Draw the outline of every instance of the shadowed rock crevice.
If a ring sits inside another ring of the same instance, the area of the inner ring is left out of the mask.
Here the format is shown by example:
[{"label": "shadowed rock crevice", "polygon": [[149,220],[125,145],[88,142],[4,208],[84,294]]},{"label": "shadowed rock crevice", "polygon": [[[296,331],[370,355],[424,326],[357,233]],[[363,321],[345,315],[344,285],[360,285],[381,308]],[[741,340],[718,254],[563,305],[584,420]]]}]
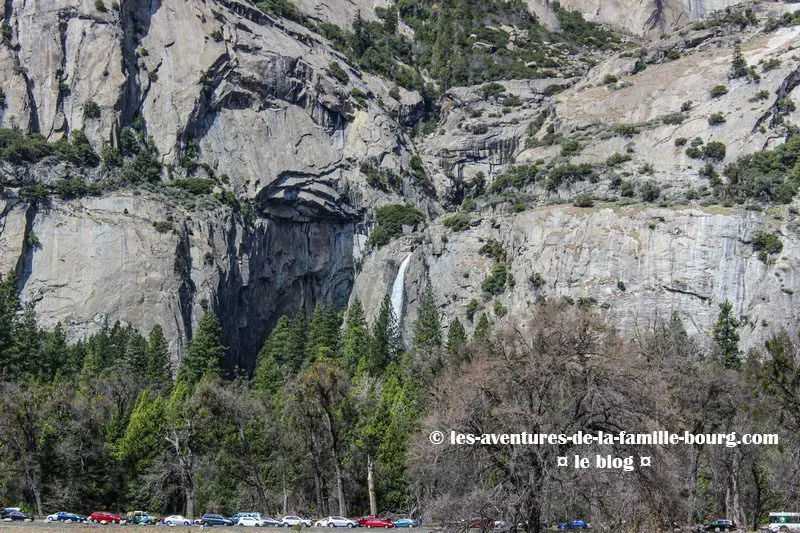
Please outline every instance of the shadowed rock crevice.
[{"label": "shadowed rock crevice", "polygon": [[318,221],[299,223],[283,220],[273,220],[250,227],[230,225],[224,235],[229,263],[220,276],[215,292],[213,305],[222,323],[226,343],[230,348],[226,366],[230,369],[238,367],[251,372],[255,362],[255,357],[268,332],[283,314],[310,314],[317,305],[331,304],[338,308],[346,306],[354,279],[354,270],[352,253],[354,230],[354,224],[347,222]]},{"label": "shadowed rock crevice", "polygon": [[125,77],[125,83],[116,107],[120,112],[120,122],[123,127],[132,124],[135,119],[140,116],[142,97],[142,90],[137,55],[137,49],[142,38],[148,34],[152,16],[161,6],[163,0],[128,0],[120,3],[120,22],[122,29],[122,44],[123,70]]}]

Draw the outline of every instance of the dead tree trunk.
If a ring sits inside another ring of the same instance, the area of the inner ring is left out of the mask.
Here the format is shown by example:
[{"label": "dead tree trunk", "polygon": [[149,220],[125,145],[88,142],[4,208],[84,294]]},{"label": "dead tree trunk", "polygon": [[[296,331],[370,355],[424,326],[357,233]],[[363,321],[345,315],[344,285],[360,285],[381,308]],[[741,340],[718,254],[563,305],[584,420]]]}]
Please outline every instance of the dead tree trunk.
[{"label": "dead tree trunk", "polygon": [[377,503],[375,486],[374,473],[374,465],[369,456],[368,458],[367,481],[368,487],[368,491],[370,510],[370,515],[377,515]]}]

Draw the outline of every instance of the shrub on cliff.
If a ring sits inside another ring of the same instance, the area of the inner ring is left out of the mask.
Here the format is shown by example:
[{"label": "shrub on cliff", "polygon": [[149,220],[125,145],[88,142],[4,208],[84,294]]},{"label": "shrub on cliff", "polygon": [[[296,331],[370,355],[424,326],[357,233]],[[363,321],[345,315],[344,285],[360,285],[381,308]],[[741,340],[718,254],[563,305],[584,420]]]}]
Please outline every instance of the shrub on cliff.
[{"label": "shrub on cliff", "polygon": [[718,98],[728,93],[729,91],[725,85],[720,84],[713,87],[710,92],[710,96],[713,98]]},{"label": "shrub on cliff", "polygon": [[550,171],[547,184],[547,189],[551,191],[556,191],[562,185],[568,185],[572,183],[590,178],[595,173],[591,165],[584,163],[579,165],[574,165],[570,164],[557,166]]},{"label": "shrub on cliff", "polygon": [[796,193],[800,179],[800,137],[792,137],[785,143],[773,149],[743,156],[725,168],[724,175],[729,179],[724,191],[725,196],[739,202],[750,200],[757,200],[765,202],[789,203]]},{"label": "shrub on cliff", "polygon": [[754,251],[758,252],[758,257],[762,262],[767,263],[770,255],[778,255],[783,249],[783,245],[778,235],[774,233],[763,231],[758,231],[753,237],[751,243]]},{"label": "shrub on cliff", "polygon": [[494,266],[484,280],[481,286],[485,292],[491,295],[498,295],[504,293],[508,277],[507,269],[505,263],[501,263]]},{"label": "shrub on cliff", "polygon": [[172,185],[188,192],[194,195],[205,195],[209,194],[213,191],[214,183],[212,180],[200,178],[186,178],[172,181]]},{"label": "shrub on cliff", "polygon": [[6,129],[0,129],[0,159],[5,160],[13,164],[37,163],[47,158],[59,162],[68,162],[78,166],[92,167],[97,165],[100,159],[92,148],[85,134],[80,130],[75,130],[69,141],[63,138],[55,142],[48,142],[41,134],[24,134],[16,130]]},{"label": "shrub on cliff", "polygon": [[424,216],[419,210],[408,204],[394,204],[375,208],[375,219],[376,225],[369,238],[369,244],[380,247],[386,244],[393,238],[402,234],[403,230],[403,226],[415,226],[425,220]]},{"label": "shrub on cliff", "polygon": [[459,232],[468,229],[470,225],[470,217],[463,213],[459,213],[455,214],[442,218],[442,224],[453,231]]}]

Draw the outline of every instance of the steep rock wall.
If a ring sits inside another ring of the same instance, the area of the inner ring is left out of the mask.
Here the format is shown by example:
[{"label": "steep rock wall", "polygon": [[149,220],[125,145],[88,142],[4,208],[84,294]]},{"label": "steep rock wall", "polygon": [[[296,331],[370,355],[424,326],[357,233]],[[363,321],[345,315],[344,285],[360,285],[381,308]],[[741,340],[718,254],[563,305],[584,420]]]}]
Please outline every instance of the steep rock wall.
[{"label": "steep rock wall", "polygon": [[[796,322],[800,315],[800,268],[800,236],[797,216],[785,211],[769,216],[723,209],[717,210],[640,208],[614,210],[606,208],[584,209],[564,206],[539,209],[512,216],[483,217],[464,233],[452,233],[436,223],[427,231],[421,244],[408,237],[394,242],[369,257],[357,275],[352,298],[361,298],[369,315],[373,315],[392,283],[399,261],[414,252],[406,274],[406,308],[402,327],[407,341],[420,292],[429,281],[436,291],[445,320],[458,317],[469,331],[485,312],[493,323],[524,319],[538,298],[569,298],[577,304],[591,305],[625,331],[634,331],[677,312],[691,333],[706,337],[719,311],[718,305],[728,299],[745,321],[741,330],[743,348],[758,345],[771,333]],[[508,254],[509,271],[515,284],[496,297],[486,294],[480,286],[496,262],[478,252],[490,238],[500,241]],[[764,263],[749,243],[754,233],[759,230],[777,231],[784,244],[784,252]],[[466,307],[474,297],[481,305],[471,322],[466,317]],[[506,319],[496,316],[493,309],[495,299],[509,310]],[[528,280],[533,273],[540,274],[545,284],[537,288]]]},{"label": "steep rock wall", "polygon": [[[145,332],[159,323],[164,329],[174,354],[184,354],[194,326],[202,315],[205,304],[218,312],[230,350],[227,365],[251,368],[266,333],[283,313],[309,312],[318,303],[346,304],[353,278],[353,223],[332,221],[300,223],[256,217],[248,223],[239,215],[224,208],[188,213],[173,207],[159,195],[118,194],[111,196],[31,206],[5,198],[0,238],[0,268],[4,273],[17,266],[23,302],[34,302],[42,326],[51,327],[61,321],[74,341],[98,330],[106,320],[131,324]],[[172,229],[159,231],[152,223],[167,223]]]}]

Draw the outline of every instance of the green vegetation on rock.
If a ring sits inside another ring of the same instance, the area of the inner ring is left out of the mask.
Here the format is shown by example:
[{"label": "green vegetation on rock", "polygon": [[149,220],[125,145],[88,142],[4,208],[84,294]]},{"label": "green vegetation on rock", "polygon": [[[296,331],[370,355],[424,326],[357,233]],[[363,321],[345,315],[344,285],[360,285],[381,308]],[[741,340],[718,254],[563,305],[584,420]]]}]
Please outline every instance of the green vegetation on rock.
[{"label": "green vegetation on rock", "polygon": [[395,204],[375,208],[375,219],[376,225],[369,237],[369,244],[379,247],[389,243],[391,239],[402,234],[403,230],[403,226],[415,227],[426,219],[424,215],[415,208],[408,204]]}]

